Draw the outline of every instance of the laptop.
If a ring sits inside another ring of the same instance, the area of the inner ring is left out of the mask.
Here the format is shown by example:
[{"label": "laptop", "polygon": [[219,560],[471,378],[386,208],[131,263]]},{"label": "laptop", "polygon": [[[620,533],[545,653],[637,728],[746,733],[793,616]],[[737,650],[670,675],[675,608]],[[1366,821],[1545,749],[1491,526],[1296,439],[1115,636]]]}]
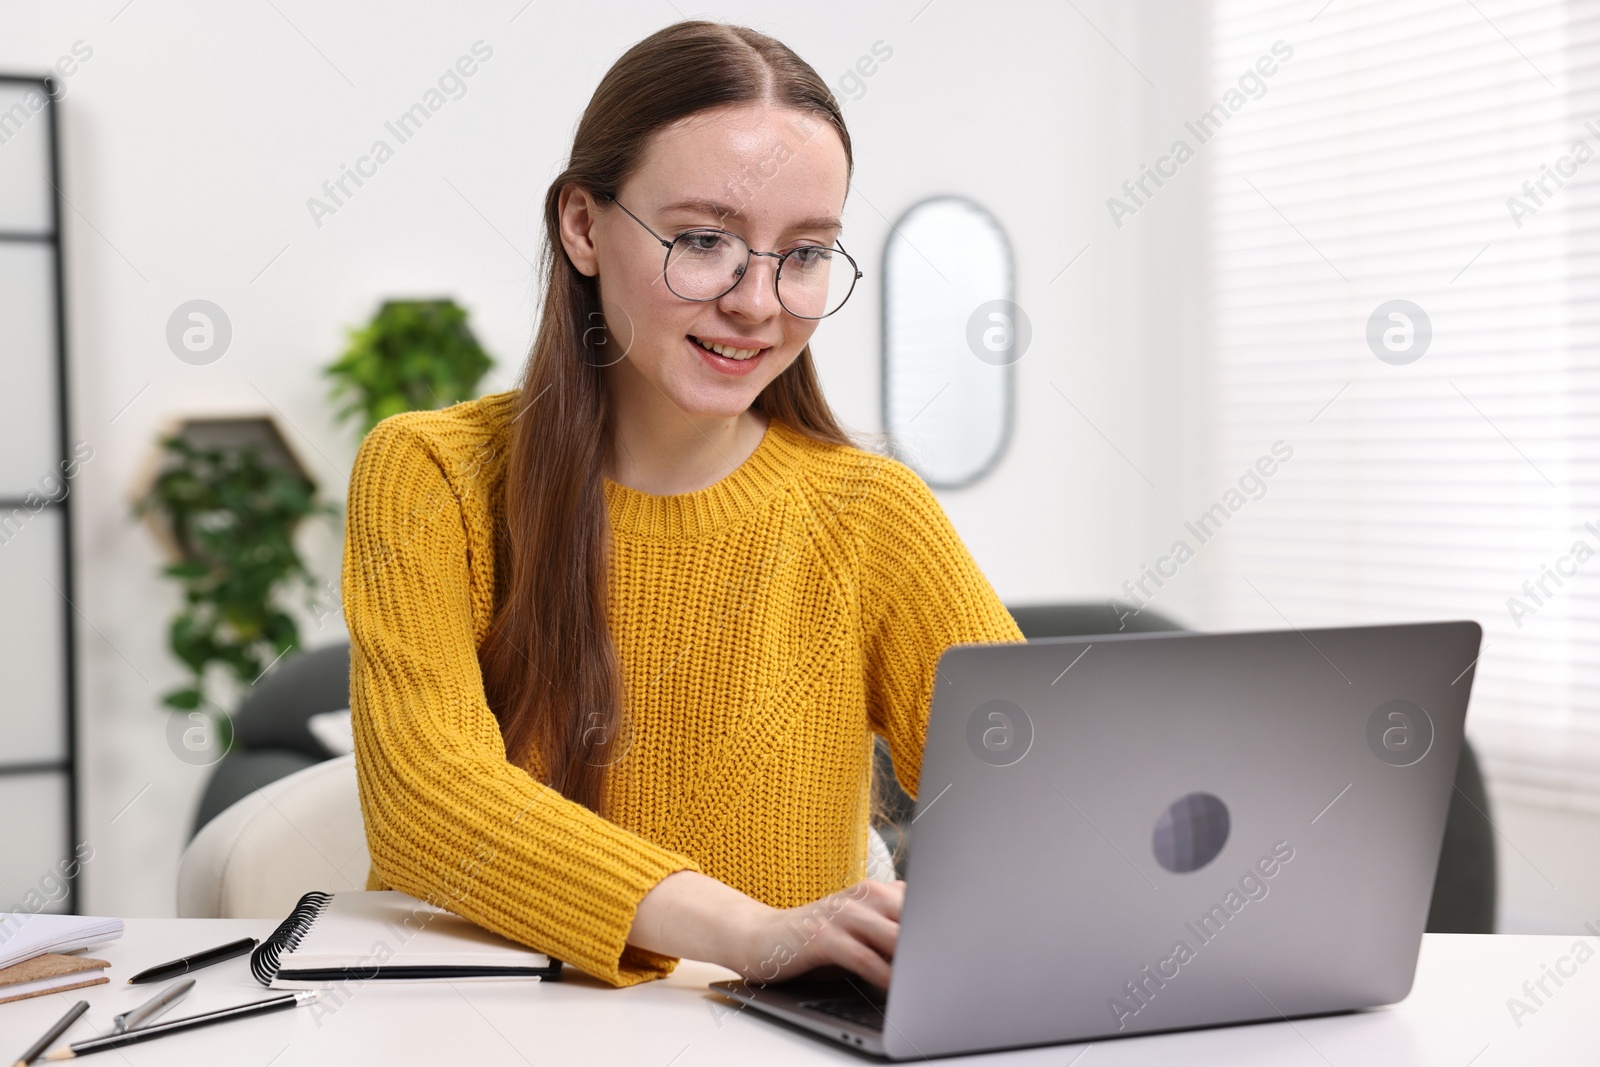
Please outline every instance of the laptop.
[{"label": "laptop", "polygon": [[1410,991],[1430,903],[1482,630],[1472,621],[1260,632],[1127,634],[950,647],[939,660],[906,860],[906,893],[890,985],[885,995],[842,968],[711,984],[713,991],[853,1049],[901,1060],[1339,1012],[1395,1003]]}]

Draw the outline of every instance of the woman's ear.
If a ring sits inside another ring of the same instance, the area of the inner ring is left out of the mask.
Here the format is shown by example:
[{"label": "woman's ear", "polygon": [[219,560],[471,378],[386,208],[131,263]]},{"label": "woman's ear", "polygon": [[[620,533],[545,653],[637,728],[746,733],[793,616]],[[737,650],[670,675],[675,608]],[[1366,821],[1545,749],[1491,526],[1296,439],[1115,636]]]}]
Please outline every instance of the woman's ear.
[{"label": "woman's ear", "polygon": [[569,259],[581,274],[591,277],[598,275],[598,257],[592,230],[597,220],[597,202],[586,190],[569,183],[562,188],[558,201],[559,234],[561,242]]}]

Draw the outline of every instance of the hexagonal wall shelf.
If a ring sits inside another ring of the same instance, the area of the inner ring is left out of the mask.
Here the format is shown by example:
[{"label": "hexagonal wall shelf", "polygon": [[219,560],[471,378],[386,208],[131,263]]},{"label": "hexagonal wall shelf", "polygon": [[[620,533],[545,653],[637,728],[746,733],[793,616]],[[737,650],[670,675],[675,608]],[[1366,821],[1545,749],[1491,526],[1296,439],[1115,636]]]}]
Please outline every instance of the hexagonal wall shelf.
[{"label": "hexagonal wall shelf", "polygon": [[[257,415],[185,417],[168,420],[150,446],[140,474],[134,479],[131,500],[136,501],[145,497],[164,468],[167,458],[159,440],[175,434],[196,448],[255,445],[264,463],[293,471],[314,487],[318,484],[299,454],[279,428],[276,419],[270,414]],[[179,546],[169,527],[157,511],[153,510],[144,515],[145,524],[160,543],[169,559],[177,563],[182,557]]]}]

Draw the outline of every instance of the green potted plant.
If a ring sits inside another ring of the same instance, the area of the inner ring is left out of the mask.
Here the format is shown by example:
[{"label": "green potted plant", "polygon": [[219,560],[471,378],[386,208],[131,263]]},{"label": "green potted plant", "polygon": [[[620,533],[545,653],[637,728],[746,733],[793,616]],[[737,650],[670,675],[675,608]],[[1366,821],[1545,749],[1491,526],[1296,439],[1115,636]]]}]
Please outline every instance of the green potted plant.
[{"label": "green potted plant", "polygon": [[450,299],[384,301],[368,326],[348,331],[350,344],[346,352],[323,372],[334,380],[330,397],[339,406],[335,417],[342,423],[356,418],[363,436],[382,418],[404,411],[439,408],[474,397],[478,382],[494,363],[468,328],[466,311]]},{"label": "green potted plant", "polygon": [[169,649],[190,671],[189,682],[163,695],[163,702],[173,709],[196,709],[206,704],[206,673],[218,665],[247,687],[299,641],[296,623],[280,606],[283,595],[297,585],[314,586],[314,581],[291,539],[297,524],[308,516],[335,513],[335,508],[318,500],[314,484],[294,462],[265,460],[258,443],[194,443],[181,430],[161,437],[162,462],[146,492],[135,501],[135,515],[157,518],[157,528],[175,560],[162,570],[181,584],[185,604],[169,625]]}]

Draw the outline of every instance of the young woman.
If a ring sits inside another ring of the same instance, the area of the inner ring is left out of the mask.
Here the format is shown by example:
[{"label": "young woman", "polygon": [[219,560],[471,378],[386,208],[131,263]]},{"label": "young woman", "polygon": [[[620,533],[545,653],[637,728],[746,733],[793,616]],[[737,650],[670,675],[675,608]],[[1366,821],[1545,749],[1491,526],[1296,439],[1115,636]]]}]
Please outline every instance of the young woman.
[{"label": "young woman", "polygon": [[360,793],[372,863],[367,886],[406,890],[619,986],[667,975],[681,956],[717,962],[764,981],[834,962],[886,987],[905,884],[865,880],[873,734],[887,737],[902,786],[916,789],[937,655],[952,643],[1023,639],[924,483],[901,463],[853,446],[823,399],[808,345],[813,332],[849,293],[858,273],[837,239],[853,163],[839,105],[815,71],[779,42],[748,29],[695,20],[667,27],[631,48],[604,76],[578,126],[569,163],[546,193],[543,318],[518,388],[445,408],[384,419],[361,445],[351,477],[343,577]]}]

